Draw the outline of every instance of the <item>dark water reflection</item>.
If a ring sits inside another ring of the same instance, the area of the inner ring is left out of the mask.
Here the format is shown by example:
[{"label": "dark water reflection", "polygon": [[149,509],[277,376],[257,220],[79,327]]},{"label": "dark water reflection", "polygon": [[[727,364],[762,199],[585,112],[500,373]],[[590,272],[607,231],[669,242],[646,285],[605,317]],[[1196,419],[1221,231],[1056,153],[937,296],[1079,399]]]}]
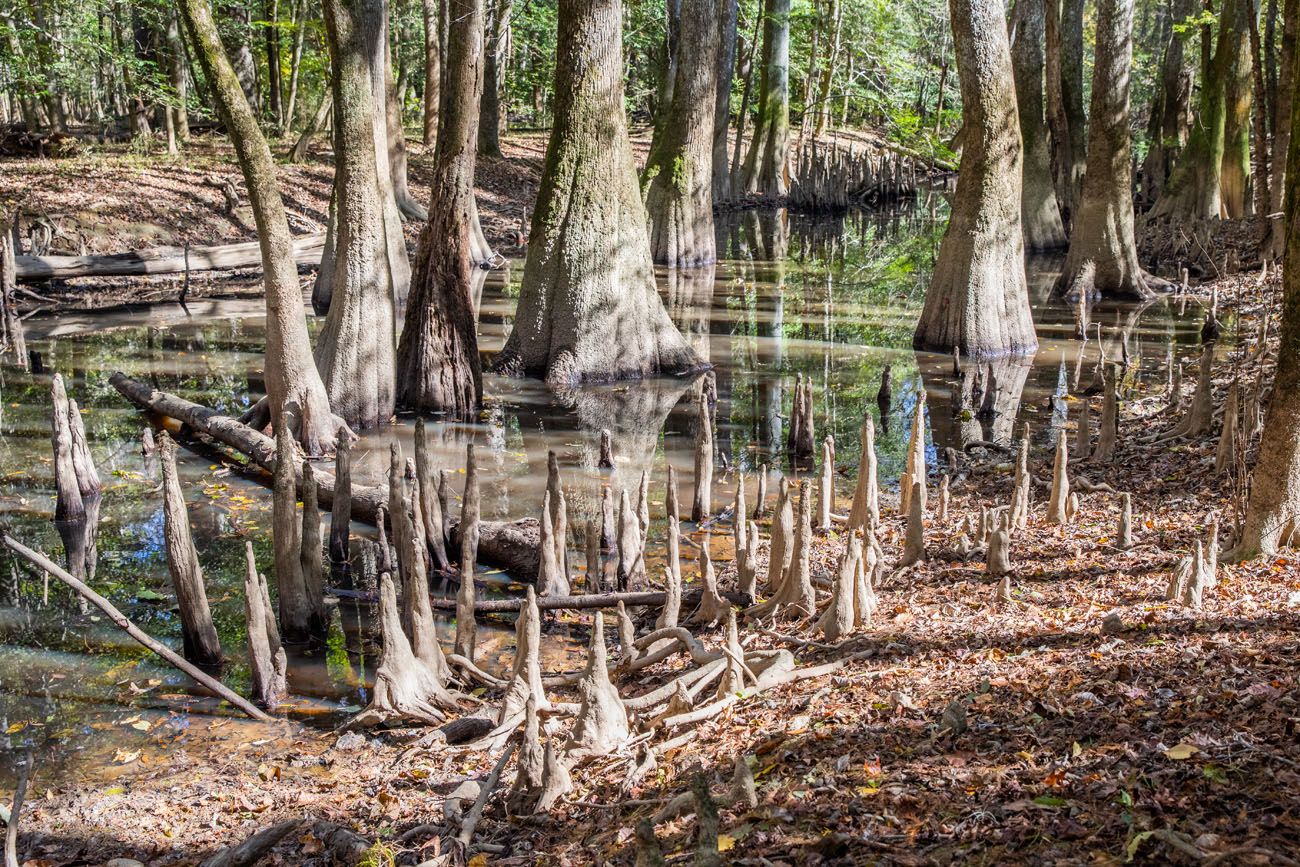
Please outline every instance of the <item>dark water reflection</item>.
[{"label": "dark water reflection", "polygon": [[[845,497],[858,461],[858,431],[864,411],[876,418],[882,481],[898,479],[911,415],[922,390],[927,394],[930,458],[977,440],[1009,444],[1023,420],[1042,444],[1062,421],[1059,396],[1090,381],[1098,344],[1075,339],[1077,312],[1047,300],[1058,262],[1036,259],[1029,266],[1040,348],[1034,359],[965,366],[954,376],[951,357],[914,353],[909,343],[942,233],[945,205],[937,193],[915,205],[824,220],[774,211],[733,213],[718,220],[718,248],[726,260],[715,269],[660,275],[667,309],[700,356],[714,364],[719,450],[729,466],[751,472],[768,463],[774,476],[785,467],[784,428],[797,375],[812,379],[817,436],[835,435]],[[143,421],[107,383],[115,369],[236,415],[262,392],[263,309],[257,301],[199,301],[184,311],[174,305],[28,321],[27,345],[42,354],[47,372],[60,371],[86,413],[86,427],[106,490],[100,510],[95,586],[151,633],[180,644],[162,545],[156,464],[138,449]],[[668,465],[677,468],[683,502],[690,503],[696,383],[681,380],[597,387],[557,395],[540,383],[487,376],[488,405],[478,422],[430,425],[434,464],[454,471],[459,492],[466,443],[476,443],[485,518],[519,518],[540,511],[548,449],[557,452],[568,494],[573,564],[583,563],[579,536],[587,519],[598,522],[602,484],[634,490],[643,471],[650,472],[652,515],[661,518]],[[188,685],[60,589],[5,563],[0,566],[0,726],[10,744],[53,743],[56,760],[79,766],[151,743],[169,744],[195,720],[212,708],[205,698],[180,699]],[[214,615],[230,663],[224,678],[246,691],[242,602],[242,544],[252,539],[262,568],[270,571],[269,496],[259,480],[243,476],[219,456],[180,452],[180,466]],[[0,519],[8,530],[61,558],[65,543],[54,526],[48,420],[49,377],[6,363],[0,370]],[[289,670],[296,715],[330,722],[365,701],[376,653],[367,610],[342,604],[325,647],[297,650]],[[1136,391],[1164,383],[1169,347],[1184,357],[1194,353],[1200,314],[1159,301],[1146,306],[1100,305],[1087,312],[1112,360],[1127,346]],[[499,350],[510,327],[522,268],[489,274],[480,298],[481,344],[487,357]],[[365,436],[353,453],[353,476],[375,484],[386,474],[390,441],[413,455],[413,419]],[[485,668],[503,668],[510,658],[513,633],[505,623],[479,632]],[[548,644],[547,666],[574,668],[577,648],[560,626]],[[617,462],[614,471],[598,468],[600,430],[611,430]],[[723,476],[712,498],[716,509],[731,500],[736,475]],[[892,373],[892,401],[881,408],[875,398],[886,366]],[[149,734],[122,722],[153,706]],[[483,576],[507,586],[510,578],[485,568]],[[650,544],[662,542],[663,528],[654,524]],[[698,548],[687,547],[687,573]]]}]

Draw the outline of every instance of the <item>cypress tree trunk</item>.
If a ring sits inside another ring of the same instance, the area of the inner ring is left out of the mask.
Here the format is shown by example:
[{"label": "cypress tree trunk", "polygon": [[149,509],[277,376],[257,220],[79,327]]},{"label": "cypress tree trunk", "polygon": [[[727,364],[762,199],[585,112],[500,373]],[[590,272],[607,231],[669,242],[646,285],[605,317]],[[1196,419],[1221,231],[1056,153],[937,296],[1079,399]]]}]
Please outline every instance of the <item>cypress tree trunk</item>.
[{"label": "cypress tree trunk", "polygon": [[1081,203],[1074,225],[1065,265],[1055,287],[1072,297],[1095,296],[1144,299],[1153,296],[1137,259],[1134,235],[1129,118],[1129,85],[1132,57],[1133,0],[1098,0],[1095,56],[1088,149],[1087,171],[1083,180]]},{"label": "cypress tree trunk", "polygon": [[190,136],[187,107],[188,93],[188,80],[185,59],[186,54],[181,32],[179,13],[174,11],[167,16],[165,36],[168,50],[168,68],[169,80],[176,97],[176,105],[168,107],[176,135],[181,143],[188,142]]},{"label": "cypress tree trunk", "polygon": [[1296,202],[1300,195],[1300,132],[1296,122],[1300,112],[1292,111],[1286,182],[1287,218],[1280,344],[1277,369],[1250,489],[1250,497],[1240,543],[1234,554],[1241,559],[1273,555],[1290,541],[1300,518],[1300,220],[1295,219]]},{"label": "cypress tree trunk", "polygon": [[474,414],[482,403],[482,389],[472,282],[475,265],[471,257],[474,194],[475,144],[484,67],[483,0],[451,0],[447,95],[435,158],[428,220],[421,234],[396,362],[402,373],[398,386],[397,404],[408,409],[445,412],[462,417]]},{"label": "cypress tree trunk", "polygon": [[789,146],[789,78],[790,0],[765,0],[762,19],[763,27],[762,63],[757,116],[754,132],[744,166],[744,188],[747,193],[761,193],[767,196],[780,197],[788,193],[787,161]]},{"label": "cypress tree trunk", "polygon": [[957,347],[967,359],[1032,352],[1037,346],[1029,304],[1020,216],[1021,186],[1021,145],[1009,47],[1002,0],[949,0],[964,115],[965,144],[950,218],[913,340],[914,348],[948,352]]},{"label": "cypress tree trunk", "polygon": [[656,290],[645,215],[627,130],[624,106],[621,0],[560,0],[555,93],[555,116],[533,218],[521,292],[514,327],[496,366],[508,374],[542,376],[554,384],[606,381],[685,372],[697,368],[697,359],[669,318]]},{"label": "cypress tree trunk", "polygon": [[1220,181],[1222,211],[1224,216],[1235,219],[1243,218],[1247,212],[1247,187],[1250,176],[1250,123],[1252,102],[1251,59],[1249,39],[1249,17],[1256,14],[1253,0],[1238,0],[1233,4],[1234,20],[1231,36],[1234,51],[1233,68],[1227,82],[1224,150]]},{"label": "cypress tree trunk", "polygon": [[1083,25],[1085,0],[1063,0],[1061,8],[1060,32],[1061,38],[1060,72],[1061,76],[1060,86],[1069,142],[1068,156],[1070,161],[1065,171],[1069,195],[1066,205],[1071,213],[1078,207],[1081,190],[1081,183],[1086,164],[1087,120],[1084,109],[1083,42]]},{"label": "cypress tree trunk", "polygon": [[[1157,90],[1153,97],[1148,134],[1148,152],[1142,168],[1143,197],[1148,204],[1154,202],[1165,187],[1175,160],[1186,140],[1189,106],[1192,88],[1191,71],[1184,48],[1184,36],[1175,32],[1171,25],[1165,44]],[[1196,11],[1196,0],[1174,0],[1171,10],[1172,24],[1179,24]]]},{"label": "cypress tree trunk", "polygon": [[[1300,0],[1286,0],[1284,11],[1284,28],[1282,41],[1275,128],[1273,137],[1271,201],[1270,213],[1283,212],[1288,184],[1288,156],[1292,131],[1297,73],[1297,36],[1300,29]],[[1286,220],[1273,218],[1270,222],[1269,254],[1276,262],[1282,259],[1286,242]]]},{"label": "cypress tree trunk", "polygon": [[445,0],[422,0],[422,9],[424,29],[424,65],[425,79],[423,99],[423,142],[426,148],[431,148],[436,144],[441,90],[441,57],[442,51],[441,8]]},{"label": "cypress tree trunk", "polygon": [[478,150],[481,155],[501,157],[500,134],[502,127],[501,96],[501,73],[513,4],[512,0],[493,0],[486,29],[486,55],[484,60],[481,108],[478,119]]},{"label": "cypress tree trunk", "polygon": [[403,218],[425,221],[428,216],[424,209],[410,194],[408,182],[408,164],[402,118],[402,99],[393,72],[389,44],[386,38],[384,45],[384,100],[388,153],[388,160],[394,199]]},{"label": "cypress tree trunk", "polygon": [[282,119],[281,90],[281,69],[280,36],[277,25],[278,19],[278,0],[267,0],[265,7],[265,16],[264,33],[267,58],[267,87],[269,98],[269,109],[273,120],[278,128]]},{"label": "cypress tree trunk", "polygon": [[1235,72],[1237,53],[1232,34],[1238,0],[1225,0],[1220,14],[1218,42],[1201,84],[1198,107],[1187,144],[1180,154],[1168,183],[1152,209],[1152,216],[1182,220],[1211,219],[1219,217],[1221,209],[1220,183],[1225,144],[1227,84]]},{"label": "cypress tree trunk", "polygon": [[329,246],[323,258],[318,279],[326,281],[329,311],[315,354],[335,411],[357,430],[387,424],[395,406],[395,301],[407,294],[410,272],[400,218],[392,187],[388,156],[386,68],[385,60],[387,0],[326,0],[325,17],[333,71],[336,161]]},{"label": "cypress tree trunk", "polygon": [[736,61],[738,14],[738,0],[719,0],[717,70],[712,157],[712,175],[713,199],[718,202],[725,201],[732,196],[728,158],[728,135],[730,124],[730,99]]},{"label": "cypress tree trunk", "polygon": [[1051,166],[1051,152],[1044,104],[1045,28],[1045,0],[1016,0],[1015,40],[1011,50],[1019,119],[1023,144],[1021,218],[1026,248],[1032,250],[1047,250],[1066,246],[1066,235],[1057,201]]},{"label": "cypress tree trunk", "polygon": [[712,171],[718,35],[713,13],[714,0],[681,0],[679,49],[691,62],[677,64],[672,100],[662,120],[662,131],[648,157],[644,176],[647,186],[645,202],[649,219],[651,252],[655,262],[681,268],[714,263],[716,257],[712,207]]},{"label": "cypress tree trunk", "polygon": [[182,0],[180,8],[193,46],[203,68],[219,114],[230,133],[245,179],[260,241],[267,312],[265,378],[272,418],[279,418],[287,408],[298,426],[295,437],[310,456],[332,451],[339,433],[347,428],[331,413],[327,392],[313,360],[296,268],[292,254],[292,241],[276,180],[274,161],[251,108],[242,93],[236,74],[223,50],[208,0]]}]

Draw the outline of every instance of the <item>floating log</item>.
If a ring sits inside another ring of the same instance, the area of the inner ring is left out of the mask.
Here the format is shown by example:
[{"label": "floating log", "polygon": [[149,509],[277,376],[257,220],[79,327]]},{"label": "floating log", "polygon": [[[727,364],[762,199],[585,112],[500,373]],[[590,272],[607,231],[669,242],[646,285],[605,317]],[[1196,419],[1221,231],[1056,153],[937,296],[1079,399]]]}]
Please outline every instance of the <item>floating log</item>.
[{"label": "floating log", "polygon": [[[273,473],[275,462],[275,441],[231,417],[172,394],[156,390],[117,371],[110,378],[110,383],[127,399],[142,409],[181,421],[191,429],[204,434],[244,455],[261,468]],[[482,561],[501,567],[520,581],[535,581],[538,565],[538,540],[540,528],[535,518],[526,518],[510,522],[484,521],[480,523],[479,556]],[[353,485],[351,492],[351,512],[354,519],[374,524],[379,508],[387,501],[386,493],[377,487]],[[334,499],[334,476],[320,471],[318,475],[319,500],[322,506],[331,507]],[[456,522],[449,522],[455,542]]]},{"label": "floating log", "polygon": [[[252,241],[225,245],[184,247],[162,247],[122,253],[79,256],[14,256],[16,275],[20,281],[30,282],[87,277],[118,277],[262,267],[260,242]],[[295,263],[301,265],[319,265],[325,244],[325,233],[319,233],[293,239],[293,254]]]},{"label": "floating log", "polygon": [[[668,601],[668,594],[662,591],[634,591],[585,594],[539,598],[535,601],[538,610],[581,610],[615,608],[621,601],[628,607],[638,606],[660,608]],[[525,605],[522,597],[477,600],[474,605],[475,615],[517,613]],[[373,593],[343,588],[329,588],[327,592],[338,597],[374,602],[379,598]],[[753,605],[753,598],[739,592],[719,589],[719,595],[731,603],[743,607]],[[434,610],[455,612],[456,607],[455,599],[432,597],[430,602]],[[699,590],[683,595],[680,605],[684,608],[697,606],[702,596]]]},{"label": "floating log", "polygon": [[105,614],[108,618],[140,644],[183,672],[207,689],[254,719],[271,722],[271,717],[165,645],[150,636],[138,627],[110,602],[41,553],[27,547],[10,536],[4,535],[3,544],[21,558],[37,568],[45,571],[75,591]]}]

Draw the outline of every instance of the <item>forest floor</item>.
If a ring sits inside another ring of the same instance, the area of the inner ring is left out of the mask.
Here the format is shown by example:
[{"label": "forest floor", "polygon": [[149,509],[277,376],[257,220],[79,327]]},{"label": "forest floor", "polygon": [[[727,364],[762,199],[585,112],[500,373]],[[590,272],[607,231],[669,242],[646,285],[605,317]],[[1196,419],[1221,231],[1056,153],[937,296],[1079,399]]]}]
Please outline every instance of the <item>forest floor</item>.
[{"label": "forest floor", "polygon": [[[720,839],[726,863],[763,865],[886,864],[1291,864],[1300,847],[1300,746],[1296,733],[1300,571],[1291,557],[1221,567],[1200,612],[1164,600],[1170,573],[1218,514],[1228,537],[1234,520],[1232,483],[1213,474],[1217,436],[1160,446],[1140,444],[1140,437],[1175,424],[1158,389],[1125,396],[1118,456],[1110,465],[1075,464],[1073,474],[1132,493],[1136,546],[1123,552],[1113,544],[1120,505],[1114,493],[1080,493],[1080,511],[1068,527],[1048,525],[1043,515],[1051,454],[1030,456],[1038,483],[1029,527],[1014,536],[1011,603],[1000,605],[982,562],[947,562],[933,555],[952,546],[964,518],[1010,497],[1010,465],[1005,455],[971,453],[954,482],[948,520],[927,519],[928,562],[884,580],[873,625],[835,647],[819,644],[807,623],[778,623],[780,635],[743,626],[746,649],[789,646],[802,666],[843,659],[842,669],[739,701],[706,723],[635,785],[625,789],[628,755],[589,761],[572,771],[576,789],[546,817],[506,819],[499,798],[491,802],[474,840],[509,848],[475,864],[631,864],[634,826],[687,786],[697,765],[723,790],[737,756],[754,756],[758,806],[723,806]],[[83,780],[46,784],[38,773],[22,823],[35,865],[93,864],[120,854],[151,864],[190,864],[277,821],[303,817],[328,819],[352,828],[404,864],[434,857],[447,794],[462,780],[486,775],[497,755],[411,748],[421,731],[360,738],[284,723],[251,740],[221,737],[218,723],[184,730],[155,723],[149,737],[168,744],[145,765],[128,754],[112,769],[87,769]],[[1238,315],[1238,334],[1252,335],[1278,287],[1240,275],[1219,281],[1221,311]],[[305,825],[280,844],[266,864],[327,864],[321,843]],[[690,863],[695,820],[687,814],[657,827],[670,863]],[[832,533],[814,544],[814,577],[828,578],[846,542]],[[627,697],[665,680],[680,663],[665,663],[616,682]],[[1246,361],[1247,339],[1217,363],[1218,398]],[[887,507],[880,540],[891,562],[902,548],[903,522]],[[734,568],[719,556],[723,586],[734,580]]]}]

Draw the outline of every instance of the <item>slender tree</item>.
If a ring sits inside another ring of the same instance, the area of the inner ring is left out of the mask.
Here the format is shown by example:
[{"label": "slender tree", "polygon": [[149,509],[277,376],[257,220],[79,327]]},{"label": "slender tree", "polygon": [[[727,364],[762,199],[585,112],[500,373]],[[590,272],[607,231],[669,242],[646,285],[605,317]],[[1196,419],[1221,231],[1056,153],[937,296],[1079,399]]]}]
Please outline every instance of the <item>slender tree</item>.
[{"label": "slender tree", "polygon": [[436,145],[441,88],[441,63],[442,47],[441,10],[446,0],[422,0],[422,13],[424,29],[424,72],[425,76],[422,119],[423,142],[427,149]]},{"label": "slender tree", "polygon": [[1246,215],[1248,202],[1247,186],[1251,177],[1250,148],[1252,104],[1252,60],[1249,38],[1251,18],[1257,14],[1256,0],[1237,0],[1231,5],[1234,22],[1230,33],[1235,53],[1231,73],[1226,84],[1224,151],[1220,176],[1221,206],[1224,216],[1238,220]]},{"label": "slender tree", "polygon": [[277,183],[273,159],[233,68],[222,47],[209,0],[181,0],[180,9],[191,41],[205,74],[217,110],[231,137],[248,188],[261,251],[267,313],[265,378],[269,399],[260,415],[261,425],[289,410],[298,426],[294,436],[310,456],[332,451],[338,435],[346,430],[340,419],[331,413],[327,392],[313,360],[300,287],[292,252],[292,240]]},{"label": "slender tree", "polygon": [[713,199],[717,202],[727,201],[732,194],[728,161],[728,135],[730,127],[730,99],[736,63],[738,18],[738,0],[720,0],[718,7],[718,38],[716,92],[714,119],[712,166]]},{"label": "slender tree", "polygon": [[1021,186],[1021,144],[1009,46],[1002,0],[949,0],[964,116],[965,142],[950,221],[944,235],[913,343],[915,348],[942,351],[957,349],[968,358],[1032,352],[1037,346],[1029,304],[1020,216]]},{"label": "slender tree", "polygon": [[1277,368],[1257,459],[1252,475],[1249,501],[1241,539],[1235,553],[1241,559],[1273,555],[1290,542],[1300,522],[1300,220],[1295,218],[1300,194],[1300,113],[1292,111],[1286,178],[1285,257],[1283,271],[1282,314]]},{"label": "slender tree", "polygon": [[784,196],[788,192],[789,98],[790,0],[764,0],[762,17],[763,31],[759,93],[755,126],[744,164],[744,190],[749,193],[760,192],[768,196]]},{"label": "slender tree", "polygon": [[1069,146],[1065,154],[1069,162],[1062,171],[1069,194],[1065,204],[1072,213],[1078,206],[1086,160],[1087,118],[1085,114],[1083,60],[1084,10],[1085,0],[1061,0],[1060,36],[1061,40],[1060,63],[1060,84],[1063,113],[1065,117]]},{"label": "slender tree", "polygon": [[[1292,129],[1298,69],[1297,52],[1297,36],[1300,31],[1300,0],[1286,0],[1284,11],[1284,28],[1281,47],[1281,64],[1277,89],[1276,115],[1274,128],[1270,194],[1271,198],[1270,213],[1280,213],[1284,210],[1289,168],[1287,163]],[[1270,219],[1268,253],[1273,260],[1280,261],[1285,250],[1286,226],[1284,219]]]},{"label": "slender tree", "polygon": [[1176,159],[1187,138],[1190,107],[1192,71],[1184,47],[1186,37],[1176,27],[1194,13],[1198,0],[1173,0],[1170,13],[1172,20],[1165,36],[1159,77],[1152,100],[1148,132],[1148,151],[1142,167],[1142,190],[1144,199],[1149,203],[1154,202],[1164,188]]},{"label": "slender tree", "polygon": [[712,172],[718,31],[714,13],[715,0],[681,0],[679,50],[692,61],[677,64],[671,104],[662,120],[663,129],[649,155],[644,175],[646,187],[645,205],[649,217],[651,251],[655,262],[676,267],[689,267],[714,263],[716,257],[712,205]]},{"label": "slender tree", "polygon": [[508,374],[541,376],[556,384],[615,380],[695,370],[698,360],[668,316],[656,289],[645,216],[625,117],[621,0],[559,0],[554,119],[533,217],[519,303],[513,329],[497,365]]},{"label": "slender tree", "polygon": [[397,404],[408,409],[446,412],[463,417],[475,412],[482,402],[482,389],[472,282],[475,265],[472,256],[475,150],[481,89],[484,85],[483,0],[450,0],[450,16],[447,97],[434,162],[428,222],[421,232],[404,326],[397,354],[397,364],[402,373],[398,385]]},{"label": "slender tree", "polygon": [[403,218],[425,221],[428,215],[410,193],[408,178],[408,162],[402,118],[402,102],[397,81],[394,77],[389,43],[385,40],[384,51],[384,102],[389,168],[394,199]]},{"label": "slender tree", "polygon": [[1095,55],[1088,148],[1087,171],[1083,180],[1081,201],[1064,268],[1056,284],[1058,290],[1072,296],[1144,299],[1153,296],[1138,261],[1135,247],[1129,113],[1129,84],[1132,55],[1133,0],[1098,0]]},{"label": "slender tree", "polygon": [[1247,0],[1225,0],[1219,18],[1218,39],[1210,62],[1204,71],[1197,111],[1187,143],[1181,152],[1167,184],[1152,209],[1152,216],[1182,220],[1211,219],[1221,216],[1221,199],[1220,186],[1225,146],[1228,83],[1235,73],[1238,51],[1232,35],[1237,16],[1236,5]]},{"label": "slender tree", "polygon": [[385,47],[387,40],[387,0],[326,0],[325,17],[333,71],[336,167],[329,241],[317,279],[327,287],[328,316],[315,353],[334,409],[354,428],[371,428],[387,423],[395,406],[395,302],[406,294],[411,273],[388,164]]},{"label": "slender tree", "polygon": [[1015,29],[1012,56],[1019,122],[1023,141],[1021,219],[1026,248],[1033,250],[1048,250],[1066,246],[1066,236],[1052,175],[1050,138],[1045,113],[1044,82],[1046,7],[1045,0],[1017,0],[1013,22]]},{"label": "slender tree", "polygon": [[478,150],[481,155],[501,157],[500,136],[504,119],[502,109],[501,95],[503,70],[514,0],[493,0],[487,14],[486,35],[486,44],[478,135]]}]

